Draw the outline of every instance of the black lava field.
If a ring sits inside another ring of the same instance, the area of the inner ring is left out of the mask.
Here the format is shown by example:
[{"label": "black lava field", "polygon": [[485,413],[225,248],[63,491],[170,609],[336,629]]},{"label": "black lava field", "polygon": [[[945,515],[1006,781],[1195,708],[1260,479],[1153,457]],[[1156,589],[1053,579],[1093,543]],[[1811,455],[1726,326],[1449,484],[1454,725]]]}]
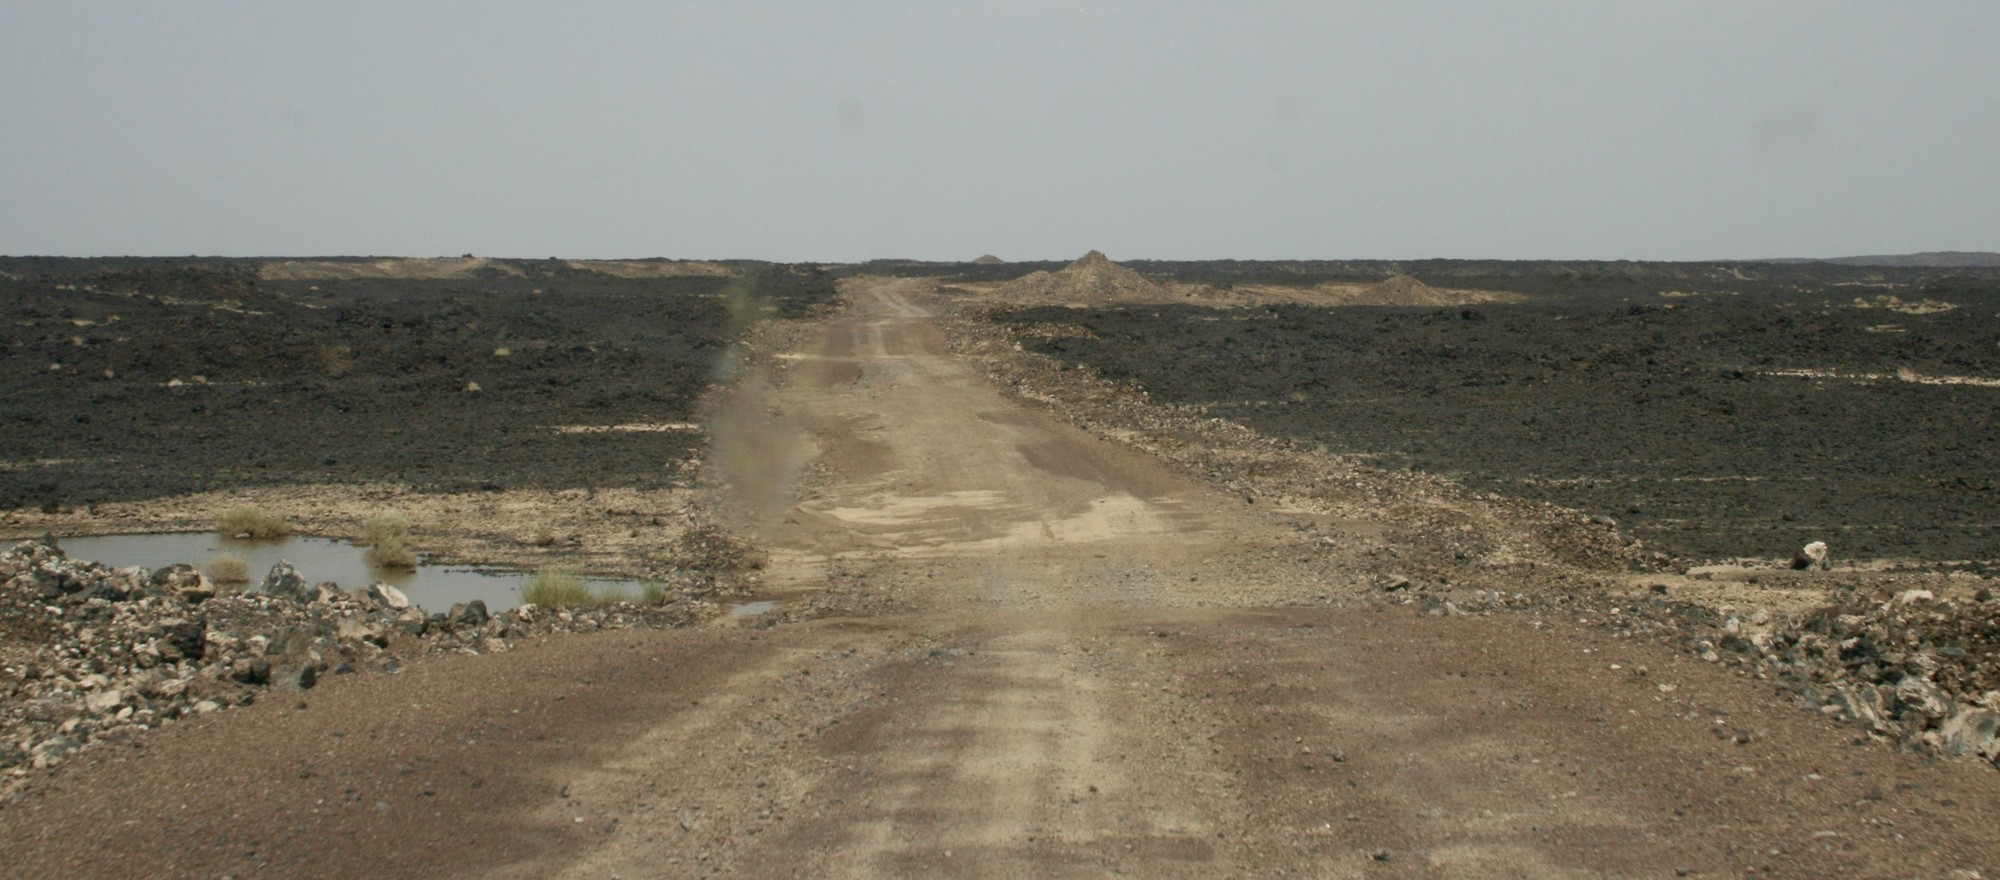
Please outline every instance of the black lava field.
[{"label": "black lava field", "polygon": [[657,487],[686,477],[675,470],[703,441],[696,431],[563,433],[556,427],[676,423],[691,420],[740,324],[741,301],[795,316],[834,299],[833,281],[814,267],[744,266],[744,283],[714,276],[629,279],[589,273],[537,271],[538,261],[519,261],[519,271],[470,279],[260,280],[256,261],[135,259],[94,261],[29,258],[0,264],[0,506],[78,507],[86,504],[255,485],[395,481],[438,492],[509,488]]},{"label": "black lava field", "polygon": [[[1489,286],[1527,292],[1526,302],[1458,308],[1276,306],[1238,311],[1189,306],[1019,309],[1001,320],[1081,326],[1087,334],[1036,334],[1035,349],[1115,380],[1136,382],[1161,402],[1196,405],[1259,430],[1361,456],[1385,468],[1412,468],[1451,476],[1475,489],[1554,502],[1611,518],[1648,543],[1687,559],[1786,557],[1806,541],[1825,539],[1839,556],[1989,567],[2000,557],[2000,284],[1991,276],[1904,279],[1891,290],[1905,302],[1885,308],[1881,273],[1843,273],[1815,283],[1786,268],[1788,282],[1692,295],[1665,293],[1685,280],[1576,285],[1576,274],[1481,277]],[[1463,278],[1423,278],[1437,286],[1470,287]]]}]

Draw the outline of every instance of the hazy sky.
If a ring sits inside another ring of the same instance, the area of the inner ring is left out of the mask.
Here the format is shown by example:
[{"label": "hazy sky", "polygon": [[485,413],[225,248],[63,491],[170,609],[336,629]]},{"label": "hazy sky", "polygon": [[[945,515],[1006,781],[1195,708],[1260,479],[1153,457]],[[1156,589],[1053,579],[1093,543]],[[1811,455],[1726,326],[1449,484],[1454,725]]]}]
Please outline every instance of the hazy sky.
[{"label": "hazy sky", "polygon": [[1978,2],[1136,3],[939,2],[157,3],[0,0],[0,254],[329,254],[744,257],[787,260],[1069,258],[1096,247],[1116,258],[1718,258],[2000,249],[2000,3]]}]

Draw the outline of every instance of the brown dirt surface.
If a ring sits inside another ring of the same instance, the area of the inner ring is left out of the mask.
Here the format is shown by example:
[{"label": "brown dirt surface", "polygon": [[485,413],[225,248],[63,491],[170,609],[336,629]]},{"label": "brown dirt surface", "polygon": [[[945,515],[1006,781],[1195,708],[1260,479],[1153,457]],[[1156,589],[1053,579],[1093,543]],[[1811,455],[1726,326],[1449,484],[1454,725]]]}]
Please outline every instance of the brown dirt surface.
[{"label": "brown dirt surface", "polygon": [[[850,278],[845,309],[795,348],[753,361],[717,424],[713,462],[738,491],[741,521],[771,552],[763,589],[778,611],[687,630],[614,632],[553,638],[498,655],[430,658],[397,675],[354,676],[167,728],[121,749],[87,752],[0,809],[0,852],[15,875],[640,877],[645,876],[1199,876],[1452,877],[1991,876],[2000,863],[1991,828],[2000,779],[1986,763],[1904,754],[1790,705],[1765,682],[1641,633],[1548,605],[1494,613],[1376,601],[1382,579],[1413,565],[1454,589],[1544,592],[1615,575],[1585,565],[1618,544],[1554,513],[1509,524],[1515,509],[1431,481],[1336,470],[1314,480],[1279,446],[1213,444],[1196,433],[1114,436],[1060,385],[1016,386],[937,318],[943,301],[925,279]],[[1454,559],[1453,542],[1519,535],[1517,559],[1481,570]]]}]

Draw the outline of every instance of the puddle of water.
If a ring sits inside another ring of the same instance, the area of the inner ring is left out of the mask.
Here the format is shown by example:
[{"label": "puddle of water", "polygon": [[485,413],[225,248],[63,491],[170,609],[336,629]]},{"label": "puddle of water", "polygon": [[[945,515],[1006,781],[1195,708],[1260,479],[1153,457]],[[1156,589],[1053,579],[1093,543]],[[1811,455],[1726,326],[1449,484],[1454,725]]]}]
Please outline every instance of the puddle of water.
[{"label": "puddle of water", "polygon": [[[415,570],[374,568],[364,561],[365,549],[339,540],[306,536],[264,541],[226,539],[212,533],[160,533],[61,538],[58,543],[72,559],[96,561],[114,567],[138,566],[153,569],[184,563],[202,567],[219,554],[226,553],[247,559],[253,590],[267,571],[281,560],[292,563],[309,584],[330,581],[351,590],[381,581],[402,590],[413,602],[432,612],[446,611],[455,603],[483,600],[492,613],[520,606],[520,591],[532,575],[509,570],[456,567],[420,563]],[[636,597],[641,586],[638,582],[590,579],[593,589],[614,587]]]},{"label": "puddle of water", "polygon": [[731,616],[752,616],[766,613],[775,610],[778,603],[774,601],[754,601],[748,602],[731,604],[727,606],[727,613]]}]

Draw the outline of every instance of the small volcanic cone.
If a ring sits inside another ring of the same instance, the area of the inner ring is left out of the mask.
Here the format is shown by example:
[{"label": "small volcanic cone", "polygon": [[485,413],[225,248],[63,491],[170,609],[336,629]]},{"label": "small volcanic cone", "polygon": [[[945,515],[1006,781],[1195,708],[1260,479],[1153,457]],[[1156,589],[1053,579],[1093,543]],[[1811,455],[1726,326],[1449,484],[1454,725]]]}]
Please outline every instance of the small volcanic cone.
[{"label": "small volcanic cone", "polygon": [[1161,285],[1141,274],[1111,261],[1101,251],[1093,250],[1057,272],[1038,272],[1030,274],[1000,288],[998,294],[1005,299],[1030,302],[1053,302],[1086,304],[1119,301],[1160,301],[1171,299],[1168,291]]}]

